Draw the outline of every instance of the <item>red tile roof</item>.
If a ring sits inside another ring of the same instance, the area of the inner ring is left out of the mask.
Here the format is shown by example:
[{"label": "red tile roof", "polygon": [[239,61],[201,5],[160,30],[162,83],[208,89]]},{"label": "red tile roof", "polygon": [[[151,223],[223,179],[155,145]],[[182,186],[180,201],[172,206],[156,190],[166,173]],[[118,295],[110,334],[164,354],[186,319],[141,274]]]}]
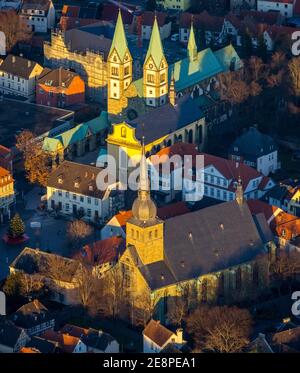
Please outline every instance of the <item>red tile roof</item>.
[{"label": "red tile roof", "polygon": [[59,346],[63,352],[70,353],[72,353],[80,340],[78,337],[74,337],[67,334],[65,334],[51,330],[48,330],[43,333],[42,333],[40,337],[51,341],[58,342]]},{"label": "red tile roof", "polygon": [[281,209],[275,206],[273,206],[259,200],[248,200],[247,203],[250,210],[253,215],[256,215],[260,213],[263,213],[273,233],[278,236],[283,236],[284,231],[284,239],[290,240],[296,237],[300,236],[300,218],[285,212]]},{"label": "red tile roof", "polygon": [[[165,220],[166,220],[173,217],[182,215],[191,211],[189,209],[185,202],[180,201],[175,203],[174,203],[161,207],[157,209],[157,215],[160,219]],[[125,226],[127,222],[132,216],[132,211],[130,210],[128,211],[122,211],[114,216],[118,221],[121,227],[125,227]]]},{"label": "red tile roof", "polygon": [[62,11],[62,16],[71,17],[78,17],[79,15],[80,10],[80,6],[76,6],[64,5]]},{"label": "red tile roof", "polygon": [[143,335],[147,337],[153,341],[156,344],[161,347],[163,347],[168,341],[172,336],[174,333],[162,325],[161,326],[160,321],[156,321],[152,319],[147,325],[143,331]]},{"label": "red tile roof", "polygon": [[142,15],[142,24],[146,26],[153,26],[154,22],[155,15],[156,15],[158,24],[160,28],[166,24],[167,14],[165,13],[159,12],[145,11]]},{"label": "red tile roof", "polygon": [[[119,8],[118,6],[111,4],[104,4],[103,7],[101,19],[104,20],[116,22],[118,16]],[[121,9],[121,13],[123,22],[125,24],[131,24],[133,20],[133,15],[129,12],[123,9]],[[134,7],[132,7],[128,6],[129,9],[134,10]]]},{"label": "red tile roof", "polygon": [[[232,180],[232,183],[229,188],[231,190],[235,190],[235,185],[232,184],[239,179],[240,176],[245,190],[251,180],[261,177],[263,177],[259,186],[260,190],[264,188],[270,180],[269,178],[264,176],[255,169],[245,164],[223,158],[205,153],[198,152],[194,144],[181,143],[177,143],[170,147],[164,148],[157,153],[157,155],[162,156],[168,156],[179,155],[182,157],[185,155],[191,155],[193,158],[193,162],[196,162],[196,155],[204,155],[204,167],[214,166],[227,180]],[[153,164],[158,164],[157,159],[151,155],[150,159]],[[178,162],[178,168],[180,165]],[[172,163],[171,166],[174,166]]]},{"label": "red tile roof", "polygon": [[194,15],[195,14],[187,13],[182,13],[180,17],[179,26],[181,28],[185,28],[190,29],[191,25],[193,19],[193,24],[195,28],[199,29],[201,28],[207,31],[221,31],[223,26],[224,21],[224,17],[212,16],[206,11],[203,11],[202,13]]},{"label": "red tile roof", "polygon": [[124,252],[125,248],[125,240],[120,237],[113,236],[104,240],[100,240],[90,244],[84,246],[83,250],[82,250],[74,255],[74,259],[81,258],[83,257],[89,264],[94,265],[101,265],[112,262],[117,261],[118,257]]}]

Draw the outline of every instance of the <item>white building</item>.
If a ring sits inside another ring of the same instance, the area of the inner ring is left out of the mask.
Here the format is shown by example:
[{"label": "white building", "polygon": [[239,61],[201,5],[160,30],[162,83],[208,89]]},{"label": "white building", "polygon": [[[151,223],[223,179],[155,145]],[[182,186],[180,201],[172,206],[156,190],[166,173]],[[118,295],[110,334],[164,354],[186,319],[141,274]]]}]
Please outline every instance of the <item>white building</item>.
[{"label": "white building", "polygon": [[97,176],[103,169],[96,167],[68,161],[63,161],[51,174],[48,180],[47,189],[47,204],[48,210],[56,212],[65,215],[71,215],[92,222],[104,222],[113,215],[112,209],[115,204],[119,204],[122,195],[113,191],[109,186],[105,191],[99,190],[96,182]]},{"label": "white building", "polygon": [[192,3],[192,1],[190,0],[158,0],[157,3],[158,5],[162,5],[165,9],[171,9],[176,10],[185,11],[191,7]]},{"label": "white building", "polygon": [[274,172],[280,168],[280,165],[278,161],[278,150],[277,145],[271,137],[260,132],[255,128],[255,127],[251,127],[249,130],[236,139],[230,147],[229,152],[229,158],[233,160],[238,162],[242,162],[247,165],[256,168],[258,172],[259,172],[266,176]]},{"label": "white building", "polygon": [[[230,201],[236,199],[236,189],[239,178],[243,186],[244,198],[248,199],[252,198],[256,199],[260,198],[270,189],[275,185],[271,179],[249,166],[242,163],[203,153],[198,153],[194,144],[176,143],[172,147],[163,149],[158,155],[167,155],[172,156],[177,155],[181,158],[172,167],[170,173],[167,167],[160,167],[159,174],[159,186],[164,189],[167,196],[177,193],[181,193],[181,197],[183,201],[192,202],[196,202],[200,200],[204,197],[208,197],[222,201]],[[157,166],[150,169],[151,181],[153,183],[153,176],[157,177]],[[183,160],[185,156],[192,156],[192,164],[184,164]],[[162,158],[161,164],[167,162],[166,158]]]},{"label": "white building", "polygon": [[21,8],[20,15],[26,22],[28,26],[34,32],[47,33],[47,31],[55,27],[55,9],[53,4],[51,0],[23,0]]},{"label": "white building", "polygon": [[35,96],[36,81],[44,68],[34,61],[29,60],[22,57],[12,55],[8,55],[0,66],[0,92],[7,95],[13,95],[26,97],[28,99],[32,100]]},{"label": "white building", "polygon": [[158,353],[160,352],[169,345],[172,345],[179,349],[187,343],[183,339],[183,329],[177,329],[176,332],[173,332],[164,326],[160,324],[160,321],[156,321],[151,319],[143,331],[143,353]]},{"label": "white building", "polygon": [[280,12],[281,15],[287,18],[291,17],[293,16],[294,6],[296,2],[296,0],[257,0],[257,10],[260,11],[267,12],[272,11],[276,11]]}]

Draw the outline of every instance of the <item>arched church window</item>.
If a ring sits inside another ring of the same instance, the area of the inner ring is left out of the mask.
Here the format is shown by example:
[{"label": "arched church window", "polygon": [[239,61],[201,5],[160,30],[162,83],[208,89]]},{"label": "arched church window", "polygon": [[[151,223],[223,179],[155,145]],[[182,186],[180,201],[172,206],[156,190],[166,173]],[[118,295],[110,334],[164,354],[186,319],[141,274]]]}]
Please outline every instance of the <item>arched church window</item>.
[{"label": "arched church window", "polygon": [[158,232],[156,228],[155,233],[155,238],[159,237],[158,236]]},{"label": "arched church window", "polygon": [[111,72],[112,75],[114,76],[118,76],[119,72],[118,68],[116,67],[112,67]]},{"label": "arched church window", "polygon": [[155,79],[154,80],[154,75],[152,74],[147,74],[147,82],[150,83],[154,83]]},{"label": "arched church window", "polygon": [[121,130],[121,136],[124,138],[126,138],[126,127],[122,127]]},{"label": "arched church window", "polygon": [[149,239],[152,239],[152,231],[150,231],[149,234]]}]

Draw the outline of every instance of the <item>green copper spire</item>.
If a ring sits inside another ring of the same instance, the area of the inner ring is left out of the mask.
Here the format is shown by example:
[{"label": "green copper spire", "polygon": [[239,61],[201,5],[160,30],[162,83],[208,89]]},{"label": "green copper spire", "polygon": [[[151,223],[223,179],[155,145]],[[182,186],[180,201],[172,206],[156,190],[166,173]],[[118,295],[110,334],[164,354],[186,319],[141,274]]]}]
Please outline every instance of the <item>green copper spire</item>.
[{"label": "green copper spire", "polygon": [[157,68],[159,68],[162,60],[164,57],[164,53],[162,44],[160,34],[159,28],[156,16],[155,17],[151,37],[146,57],[145,62],[146,62],[151,55],[152,58]]},{"label": "green copper spire", "polygon": [[122,19],[121,11],[119,10],[118,18],[117,21],[113,38],[109,54],[111,54],[114,49],[116,50],[121,60],[123,61],[126,51],[128,48],[124,27]]},{"label": "green copper spire", "polygon": [[198,51],[197,50],[197,46],[195,38],[193,23],[191,25],[189,40],[188,45],[188,54],[191,61],[195,61],[196,60]]}]

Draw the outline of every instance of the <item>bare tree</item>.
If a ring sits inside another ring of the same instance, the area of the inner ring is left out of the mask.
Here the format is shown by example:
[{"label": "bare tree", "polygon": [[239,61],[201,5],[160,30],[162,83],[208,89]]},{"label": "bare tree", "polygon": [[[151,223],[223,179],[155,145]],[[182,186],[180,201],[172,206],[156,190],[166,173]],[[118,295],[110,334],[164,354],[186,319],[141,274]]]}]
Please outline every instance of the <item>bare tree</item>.
[{"label": "bare tree", "polygon": [[84,239],[90,235],[91,235],[92,231],[92,227],[88,224],[81,220],[76,220],[68,224],[67,233],[69,238],[71,242],[75,244],[74,246],[79,247],[82,243]]},{"label": "bare tree", "polygon": [[25,296],[29,296],[36,292],[40,291],[44,286],[44,282],[42,276],[38,274],[29,274],[23,273],[22,276],[22,287],[23,293]]},{"label": "bare tree", "polygon": [[167,316],[169,322],[174,325],[179,326],[180,326],[182,321],[184,318],[186,314],[186,303],[183,299],[182,297],[173,297],[173,298],[169,300],[169,304]]},{"label": "bare tree", "polygon": [[300,59],[299,57],[295,57],[289,61],[288,66],[288,83],[290,92],[297,97],[299,97],[300,95]]},{"label": "bare tree", "polygon": [[6,37],[6,48],[9,53],[17,43],[21,41],[25,42],[31,39],[32,34],[31,30],[27,26],[26,21],[21,18],[14,10],[5,10],[0,12],[0,31],[3,31]]},{"label": "bare tree", "polygon": [[93,270],[92,266],[87,265],[80,263],[75,275],[74,279],[74,283],[76,287],[78,299],[80,303],[83,307],[84,311],[87,311],[92,304],[92,302],[95,290],[95,282],[96,280],[93,274]]},{"label": "bare tree", "polygon": [[291,292],[293,284],[295,280],[297,275],[300,274],[300,252],[294,251],[290,253],[285,252],[281,252],[277,257],[275,261],[271,265],[270,269],[271,275],[271,279],[274,285],[277,287],[279,295],[281,294],[281,289],[284,283],[288,283]]},{"label": "bare tree", "polygon": [[235,306],[231,307],[227,306],[219,307],[220,306],[215,307],[201,306],[190,315],[187,320],[187,331],[192,334],[196,347],[200,348],[205,351],[210,351],[222,353],[228,353],[241,352],[245,346],[249,343],[249,336],[251,331],[252,319],[248,310],[236,308]]}]

